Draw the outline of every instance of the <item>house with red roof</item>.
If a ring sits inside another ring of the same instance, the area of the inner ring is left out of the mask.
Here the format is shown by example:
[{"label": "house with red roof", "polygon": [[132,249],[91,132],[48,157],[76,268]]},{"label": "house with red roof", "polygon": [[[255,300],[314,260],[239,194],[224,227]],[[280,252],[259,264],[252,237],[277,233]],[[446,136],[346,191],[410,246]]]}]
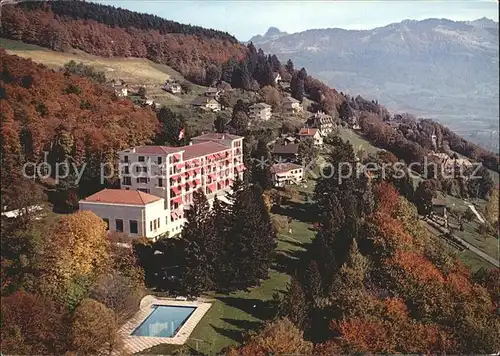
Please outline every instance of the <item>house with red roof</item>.
[{"label": "house with red roof", "polygon": [[318,128],[303,128],[299,131],[298,136],[299,140],[302,140],[308,138],[312,138],[314,141],[314,145],[320,147],[323,145],[323,139]]},{"label": "house with red roof", "polygon": [[[224,201],[227,193],[231,191],[232,183],[237,176],[242,180],[245,168],[243,161],[243,137],[229,134],[209,133],[193,138],[189,145],[180,147],[160,146],[141,146],[129,148],[119,152],[120,190],[104,190],[79,202],[81,207],[94,212],[108,221],[110,230],[124,232],[131,235],[137,234],[154,238],[167,233],[171,236],[179,234],[185,221],[185,210],[189,208],[193,200],[193,192],[202,191],[211,203],[216,196]],[[138,210],[145,213],[161,211],[160,221],[155,223],[155,215],[150,219],[143,216],[137,221]],[[143,210],[130,207],[135,205],[130,203],[132,198],[136,202],[143,198]],[[132,223],[133,229],[128,228],[131,220],[137,222],[138,230],[135,229],[136,223]],[[104,209],[101,205],[108,205]]]},{"label": "house with red roof", "polygon": [[167,223],[164,212],[164,199],[156,196],[139,191],[116,189],[104,189],[80,201],[79,206],[79,210],[90,210],[105,221],[110,231],[123,232],[130,236],[143,236],[151,238],[164,234],[167,230]]}]

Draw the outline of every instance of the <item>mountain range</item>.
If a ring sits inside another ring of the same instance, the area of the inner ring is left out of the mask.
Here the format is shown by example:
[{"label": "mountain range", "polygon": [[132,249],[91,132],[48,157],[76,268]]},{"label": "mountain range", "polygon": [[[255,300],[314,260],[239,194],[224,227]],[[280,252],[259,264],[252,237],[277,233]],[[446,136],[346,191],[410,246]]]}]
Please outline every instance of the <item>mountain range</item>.
[{"label": "mountain range", "polygon": [[290,34],[272,27],[263,35],[254,36],[250,41],[267,52],[276,54],[282,61],[292,57],[296,67],[305,67],[308,71],[342,92],[378,100],[392,110],[408,112],[423,117],[434,118],[469,139],[490,149],[498,150],[498,102],[499,98],[498,79],[499,72],[498,23],[485,17],[474,21],[460,22],[444,19],[408,20],[369,30],[347,30],[339,28],[316,29]]}]

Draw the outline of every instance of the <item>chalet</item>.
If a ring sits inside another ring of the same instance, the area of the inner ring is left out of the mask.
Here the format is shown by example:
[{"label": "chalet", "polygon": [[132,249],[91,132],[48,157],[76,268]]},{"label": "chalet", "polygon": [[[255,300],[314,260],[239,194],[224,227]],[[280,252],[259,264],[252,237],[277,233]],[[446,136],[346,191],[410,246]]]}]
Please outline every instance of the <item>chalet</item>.
[{"label": "chalet", "polygon": [[302,104],[296,99],[290,96],[284,98],[282,102],[283,108],[285,111],[295,113],[302,112],[303,110]]},{"label": "chalet", "polygon": [[181,93],[182,89],[180,85],[177,82],[173,81],[166,81],[162,87],[162,89],[169,92],[173,94],[176,94]]},{"label": "chalet", "polygon": [[116,85],[114,86],[113,87],[114,91],[116,96],[120,97],[124,97],[128,96],[128,88],[124,85]]},{"label": "chalet", "polygon": [[298,146],[300,145],[293,143],[295,144],[276,144],[273,149],[271,153],[273,158],[276,162],[295,162],[297,161],[298,153]]},{"label": "chalet", "polygon": [[258,120],[266,121],[270,119],[272,114],[271,106],[265,103],[258,103],[249,107],[249,116],[251,119]]},{"label": "chalet", "polygon": [[207,97],[212,98],[216,100],[219,100],[221,93],[222,95],[223,90],[214,87],[210,87],[205,91],[204,96]]},{"label": "chalet", "polygon": [[303,166],[297,164],[291,163],[276,163],[271,168],[272,179],[275,186],[280,187],[291,184],[297,184],[303,181],[304,175],[304,170]]},{"label": "chalet", "polygon": [[199,96],[193,100],[191,104],[194,106],[202,108],[211,110],[215,112],[220,111],[221,109],[221,104],[214,98],[206,96]]},{"label": "chalet", "polygon": [[325,136],[333,131],[336,126],[337,126],[335,121],[332,116],[326,114],[323,112],[319,111],[307,119],[306,124],[306,128],[313,128],[318,129],[321,135]]},{"label": "chalet", "polygon": [[447,214],[447,205],[445,201],[441,199],[437,198],[433,198],[432,201],[432,212],[435,213],[435,214],[443,217],[446,218]]},{"label": "chalet", "polygon": [[298,136],[300,141],[306,138],[312,138],[314,141],[314,145],[320,148],[323,144],[323,139],[318,129],[314,128],[303,128],[299,131]]}]

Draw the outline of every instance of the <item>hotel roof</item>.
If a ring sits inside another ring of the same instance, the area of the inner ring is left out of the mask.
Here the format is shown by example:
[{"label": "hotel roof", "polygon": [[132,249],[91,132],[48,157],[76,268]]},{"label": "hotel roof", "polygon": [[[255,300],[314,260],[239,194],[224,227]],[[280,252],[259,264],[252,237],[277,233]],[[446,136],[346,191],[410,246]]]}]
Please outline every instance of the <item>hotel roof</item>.
[{"label": "hotel roof", "polygon": [[127,149],[120,152],[126,153],[147,154],[151,154],[164,155],[182,151],[183,147],[158,146],[149,145],[144,145],[146,146],[141,146],[135,147],[131,149]]},{"label": "hotel roof", "polygon": [[104,189],[82,200],[81,202],[101,203],[112,204],[135,205],[140,206],[144,206],[150,203],[160,200],[162,198],[146,193],[139,191],[130,190],[114,189]]},{"label": "hotel roof", "polygon": [[212,141],[209,141],[182,147],[184,151],[183,157],[185,161],[186,160],[192,159],[197,157],[201,157],[206,155],[215,153],[217,152],[229,150],[230,148],[224,145]]},{"label": "hotel roof", "polygon": [[210,133],[203,134],[199,136],[193,137],[192,140],[224,140],[226,139],[233,140],[242,138],[242,136],[233,135],[233,134],[224,133],[208,132]]}]

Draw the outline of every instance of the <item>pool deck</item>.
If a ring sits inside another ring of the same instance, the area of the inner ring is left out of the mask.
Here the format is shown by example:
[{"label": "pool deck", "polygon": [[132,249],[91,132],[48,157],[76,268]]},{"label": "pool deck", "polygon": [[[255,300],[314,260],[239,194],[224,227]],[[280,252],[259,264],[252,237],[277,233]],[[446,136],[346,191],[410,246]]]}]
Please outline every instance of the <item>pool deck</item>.
[{"label": "pool deck", "polygon": [[[166,298],[158,298],[151,296],[145,296],[141,303],[140,310],[120,328],[119,332],[123,338],[124,348],[127,353],[136,353],[161,344],[172,344],[181,345],[185,343],[196,326],[211,306],[211,304],[203,301],[182,301]],[[158,337],[132,336],[131,333],[153,312],[152,305],[176,306],[189,307],[196,307],[196,308],[179,330],[174,337]]]}]

